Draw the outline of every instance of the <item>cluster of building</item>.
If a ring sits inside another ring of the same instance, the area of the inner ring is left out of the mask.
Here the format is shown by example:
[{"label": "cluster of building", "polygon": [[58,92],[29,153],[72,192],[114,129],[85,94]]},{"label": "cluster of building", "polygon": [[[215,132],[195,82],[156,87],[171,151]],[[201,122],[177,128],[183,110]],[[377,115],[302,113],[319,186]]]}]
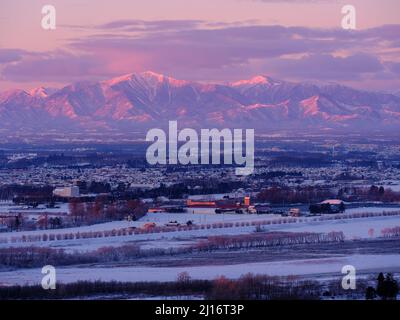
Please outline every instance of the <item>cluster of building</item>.
[{"label": "cluster of building", "polygon": [[[335,188],[346,186],[361,186],[382,185],[400,192],[400,167],[386,167],[373,169],[369,167],[353,167],[343,164],[338,164],[334,167],[275,166],[263,165],[257,166],[253,175],[246,177],[236,176],[233,168],[198,168],[190,170],[172,172],[164,168],[147,168],[146,170],[121,166],[96,168],[31,167],[26,169],[14,169],[0,170],[0,186],[16,184],[20,185],[51,186],[62,186],[71,185],[76,181],[93,181],[107,183],[114,189],[121,183],[133,189],[146,190],[158,187],[162,184],[167,186],[180,183],[184,180],[216,179],[220,181],[236,181],[243,180],[255,190],[265,185],[265,179],[262,175],[269,172],[277,171],[287,173],[276,177],[268,178],[268,183],[276,185],[289,186],[310,186]],[[300,171],[299,175],[293,174]]]},{"label": "cluster of building", "polygon": [[61,186],[73,184],[76,181],[93,181],[105,183],[109,183],[112,187],[116,187],[121,183],[125,184],[133,189],[147,189],[156,188],[163,184],[167,186],[179,183],[184,179],[211,179],[236,180],[234,169],[218,168],[208,168],[174,172],[170,171],[166,168],[146,168],[145,170],[138,168],[132,168],[121,165],[115,166],[106,166],[99,168],[92,168],[88,167],[82,168],[72,168],[56,166],[51,167],[49,166],[31,167],[24,169],[14,169],[0,170],[0,185],[10,185],[14,184],[23,185],[46,186]]}]

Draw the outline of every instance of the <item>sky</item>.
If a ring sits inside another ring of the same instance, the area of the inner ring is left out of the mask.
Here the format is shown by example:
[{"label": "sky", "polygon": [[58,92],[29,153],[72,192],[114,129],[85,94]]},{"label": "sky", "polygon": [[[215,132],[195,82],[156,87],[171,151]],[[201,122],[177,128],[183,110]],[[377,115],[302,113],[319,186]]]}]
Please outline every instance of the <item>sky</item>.
[{"label": "sky", "polygon": [[[187,80],[223,82],[246,79],[255,75],[265,75],[282,80],[321,83],[338,83],[368,90],[400,91],[400,2],[396,0],[186,0],[112,0],[0,0],[0,90],[17,89],[31,89],[39,86],[60,87],[76,81],[97,81],[134,72],[152,71]],[[342,15],[341,8],[349,3],[356,8],[356,30],[345,30],[341,28]],[[56,30],[44,30],[41,25],[42,7],[48,3],[56,8]]]}]

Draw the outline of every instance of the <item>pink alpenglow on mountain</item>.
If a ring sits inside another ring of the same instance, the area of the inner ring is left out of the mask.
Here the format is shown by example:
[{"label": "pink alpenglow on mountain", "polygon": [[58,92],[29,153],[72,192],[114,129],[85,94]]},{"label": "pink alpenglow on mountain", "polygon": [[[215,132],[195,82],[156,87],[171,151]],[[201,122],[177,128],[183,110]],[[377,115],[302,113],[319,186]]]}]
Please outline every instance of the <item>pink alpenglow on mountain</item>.
[{"label": "pink alpenglow on mountain", "polygon": [[0,93],[0,119],[3,131],[28,130],[57,130],[63,132],[85,130],[107,130],[127,131],[139,128],[144,129],[167,124],[169,120],[177,120],[182,125],[194,127],[243,127],[256,128],[258,132],[281,129],[320,129],[328,128],[337,129],[350,128],[354,130],[369,128],[384,129],[394,129],[400,125],[400,97],[394,94],[361,91],[338,85],[320,86],[309,84],[287,82],[263,76],[256,76],[250,79],[224,84],[211,84],[179,80],[152,72],[146,72],[137,74],[130,74],[104,81],[75,83],[60,89],[37,88],[29,92],[17,90]]}]

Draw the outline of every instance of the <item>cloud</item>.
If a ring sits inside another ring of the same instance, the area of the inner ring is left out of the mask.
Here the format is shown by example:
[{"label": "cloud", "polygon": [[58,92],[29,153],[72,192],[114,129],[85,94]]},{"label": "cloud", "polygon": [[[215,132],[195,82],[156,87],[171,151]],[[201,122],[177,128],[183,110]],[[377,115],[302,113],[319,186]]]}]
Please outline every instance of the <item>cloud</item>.
[{"label": "cloud", "polygon": [[384,71],[385,69],[383,65],[377,57],[371,55],[360,53],[344,57],[336,57],[329,54],[312,54],[299,59],[284,59],[276,60],[270,63],[270,68],[276,70],[276,72],[289,77],[293,77],[298,79],[325,80],[333,80],[337,81],[342,80],[351,80],[362,79],[365,74],[376,74]]},{"label": "cloud", "polygon": [[74,81],[92,77],[98,73],[98,70],[101,70],[101,63],[96,57],[88,55],[76,55],[60,51],[49,53],[44,53],[40,56],[28,57],[18,63],[5,66],[2,71],[2,77],[10,81],[15,81],[28,82],[33,80],[48,81],[69,81],[67,82]]},{"label": "cloud", "polygon": [[[138,37],[134,35],[117,36],[98,36],[72,42],[72,46],[80,50],[92,52],[98,52],[103,50],[129,53],[133,56],[147,56],[158,67],[162,65],[180,68],[184,67],[189,69],[204,68],[212,68],[212,69],[246,63],[252,59],[274,58],[283,55],[309,52],[322,53],[331,52],[339,47],[348,48],[353,45],[353,40],[346,37],[339,39],[340,31],[331,31],[311,30],[304,28],[289,28],[278,26],[239,26],[214,29],[193,29],[165,32],[159,32]],[[336,39],[330,40],[334,32]]]},{"label": "cloud", "polygon": [[398,76],[400,75],[400,63],[389,62],[388,64],[387,62],[387,65],[391,72],[392,72]]},{"label": "cloud", "polygon": [[125,19],[123,20],[118,20],[97,26],[95,27],[98,29],[116,30],[133,31],[143,31],[176,30],[180,30],[191,29],[196,28],[205,22],[201,20],[155,20],[151,21],[131,19]]},{"label": "cloud", "polygon": [[386,25],[378,27],[362,30],[356,32],[355,35],[357,38],[367,40],[367,39],[374,40],[381,40],[392,41],[392,43],[399,43],[400,39],[400,24],[396,25]]},{"label": "cloud", "polygon": [[8,63],[11,62],[15,62],[21,60],[23,55],[24,51],[15,49],[4,49],[0,48],[0,64]]},{"label": "cloud", "polygon": [[117,20],[93,28],[98,32],[84,38],[72,39],[67,47],[68,51],[47,52],[33,56],[17,55],[4,55],[15,62],[5,65],[2,72],[3,77],[17,81],[30,81],[28,80],[71,82],[77,79],[81,80],[103,78],[137,71],[152,70],[172,75],[179,78],[198,80],[230,80],[234,78],[242,78],[258,73],[265,73],[280,77],[300,79],[345,81],[358,79],[362,81],[364,76],[388,79],[398,72],[398,66],[386,56],[384,64],[381,56],[385,51],[397,48],[399,43],[400,25],[391,25],[359,31],[348,31],[340,29],[324,29],[251,24],[251,22],[234,24],[218,24],[195,20],[159,20],[153,21],[131,20]]}]

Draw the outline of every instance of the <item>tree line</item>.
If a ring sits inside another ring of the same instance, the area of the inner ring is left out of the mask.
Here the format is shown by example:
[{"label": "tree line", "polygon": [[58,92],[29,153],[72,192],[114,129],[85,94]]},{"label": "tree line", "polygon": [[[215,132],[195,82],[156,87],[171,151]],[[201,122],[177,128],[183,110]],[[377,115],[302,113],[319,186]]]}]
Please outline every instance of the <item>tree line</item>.
[{"label": "tree line", "polygon": [[282,246],[298,244],[322,243],[329,242],[340,242],[345,240],[342,232],[331,232],[327,234],[313,233],[302,233],[274,232],[262,234],[229,236],[213,236],[196,244],[186,247],[142,249],[136,244],[128,244],[116,247],[111,246],[101,247],[95,250],[83,252],[77,251],[71,253],[67,252],[63,249],[55,248],[29,246],[31,247],[18,247],[0,248],[0,267],[30,268],[39,267],[47,264],[60,266],[67,265],[127,261],[143,257],[170,256],[184,254],[190,254],[196,252],[209,252],[219,250],[236,250],[275,246]]},{"label": "tree line", "polygon": [[219,277],[214,280],[193,280],[187,275],[178,274],[176,281],[162,282],[148,281],[150,282],[123,282],[113,281],[109,282],[99,281],[82,281],[66,284],[58,283],[55,290],[44,290],[40,285],[26,286],[16,286],[0,287],[0,300],[25,299],[65,299],[104,296],[110,295],[114,297],[127,298],[138,296],[143,297],[143,295],[160,297],[195,296],[202,297],[207,300],[234,300],[245,299],[249,300],[298,299],[318,299],[321,291],[321,287],[317,282],[296,280],[292,277],[278,277],[260,276],[251,274],[247,274],[236,280],[230,280],[224,277]]},{"label": "tree line", "polygon": [[273,204],[308,203],[317,203],[330,198],[338,198],[342,200],[350,202],[355,201],[379,201],[389,203],[400,201],[400,192],[396,192],[388,188],[373,186],[368,188],[358,187],[348,187],[342,188],[337,192],[329,188],[325,188],[309,186],[299,186],[295,187],[277,186],[268,187],[259,192],[256,197],[257,201],[268,202]]}]

